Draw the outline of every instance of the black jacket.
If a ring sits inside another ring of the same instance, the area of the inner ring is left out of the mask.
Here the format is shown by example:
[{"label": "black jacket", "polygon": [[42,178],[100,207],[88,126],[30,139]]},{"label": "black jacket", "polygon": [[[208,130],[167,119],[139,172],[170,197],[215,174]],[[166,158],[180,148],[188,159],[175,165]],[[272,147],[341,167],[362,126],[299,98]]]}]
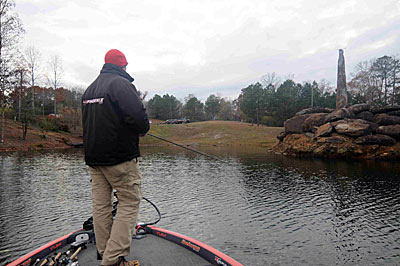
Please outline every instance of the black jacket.
[{"label": "black jacket", "polygon": [[135,86],[131,83],[133,79],[130,75],[121,68],[112,64],[105,64],[96,80],[88,87],[82,97],[83,136],[85,157],[86,164],[91,166],[102,165],[115,165],[132,159],[140,156],[139,143],[139,134],[145,134],[149,129],[149,122],[147,114],[142,102],[137,93]]}]

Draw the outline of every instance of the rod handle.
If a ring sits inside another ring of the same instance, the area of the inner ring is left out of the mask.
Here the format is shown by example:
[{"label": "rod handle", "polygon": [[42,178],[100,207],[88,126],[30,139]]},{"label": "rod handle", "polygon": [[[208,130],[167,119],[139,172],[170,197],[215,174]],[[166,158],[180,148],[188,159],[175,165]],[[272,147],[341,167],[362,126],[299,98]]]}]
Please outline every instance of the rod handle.
[{"label": "rod handle", "polygon": [[60,257],[61,256],[61,252],[59,252],[56,256],[52,262],[51,260],[51,264],[50,262],[49,266],[53,266]]},{"label": "rod handle", "polygon": [[82,247],[80,247],[71,255],[70,260],[73,260],[78,254],[82,249]]}]

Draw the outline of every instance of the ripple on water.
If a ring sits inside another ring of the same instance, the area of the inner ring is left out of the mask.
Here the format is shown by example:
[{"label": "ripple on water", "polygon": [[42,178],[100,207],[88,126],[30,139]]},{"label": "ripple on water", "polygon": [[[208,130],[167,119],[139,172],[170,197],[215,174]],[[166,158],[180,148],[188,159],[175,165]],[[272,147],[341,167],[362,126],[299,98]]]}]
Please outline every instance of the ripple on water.
[{"label": "ripple on water", "polygon": [[[219,156],[230,162],[225,164],[168,147],[143,149],[144,155],[140,162],[143,178],[143,194],[157,205],[163,216],[159,226],[196,238],[228,254],[246,265],[400,265],[400,177],[400,168],[394,164],[389,172],[375,164],[363,165],[338,161],[300,160],[264,154],[253,158],[236,151],[220,151]],[[46,243],[79,227],[91,214],[91,199],[90,180],[80,150],[57,153],[0,155],[0,266]],[[143,222],[153,221],[158,217],[149,204],[142,201],[139,218]]]}]

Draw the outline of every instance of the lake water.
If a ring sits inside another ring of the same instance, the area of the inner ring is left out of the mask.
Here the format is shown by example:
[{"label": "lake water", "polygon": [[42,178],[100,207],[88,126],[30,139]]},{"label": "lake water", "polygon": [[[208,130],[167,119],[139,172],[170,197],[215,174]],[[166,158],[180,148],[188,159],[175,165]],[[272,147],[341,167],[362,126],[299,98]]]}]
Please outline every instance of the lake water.
[{"label": "lake water", "polygon": [[[218,249],[246,265],[400,265],[400,163],[300,159],[288,158],[269,153],[260,148],[209,148],[201,150],[224,159],[226,163],[214,160],[175,147],[143,147],[140,163],[144,183],[143,188],[144,196],[154,202],[162,212],[163,217],[158,226],[195,238]],[[91,192],[88,172],[83,160],[82,150],[75,149],[58,152],[0,154],[0,265],[4,265],[22,255],[54,239],[79,228],[91,214]],[[143,202],[140,213],[140,220],[146,222],[155,220],[158,216],[148,203]]]}]

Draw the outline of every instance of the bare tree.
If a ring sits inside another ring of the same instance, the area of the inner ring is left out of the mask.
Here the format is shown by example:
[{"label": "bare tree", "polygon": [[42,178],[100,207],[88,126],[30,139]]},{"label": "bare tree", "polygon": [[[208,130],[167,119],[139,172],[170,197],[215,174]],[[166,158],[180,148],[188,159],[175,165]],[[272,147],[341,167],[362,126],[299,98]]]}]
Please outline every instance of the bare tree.
[{"label": "bare tree", "polygon": [[333,92],[336,89],[334,88],[333,88],[329,81],[325,79],[323,79],[318,82],[318,87],[320,90],[322,94],[327,93]]},{"label": "bare tree", "polygon": [[384,56],[375,60],[371,67],[372,72],[374,77],[378,79],[380,82],[380,86],[381,90],[379,94],[383,96],[383,99],[380,99],[385,105],[388,104],[389,85],[390,81],[389,80],[391,77],[390,72],[392,72],[393,67],[393,58],[388,56]]},{"label": "bare tree", "polygon": [[47,77],[48,82],[50,86],[54,89],[54,124],[56,128],[57,122],[57,97],[56,93],[57,87],[59,87],[61,82],[63,69],[62,68],[62,62],[61,58],[57,55],[54,55],[50,57],[49,64],[49,74]]},{"label": "bare tree", "polygon": [[355,68],[356,72],[352,75],[352,79],[348,84],[352,95],[356,102],[366,102],[375,105],[399,104],[400,98],[398,94],[400,75],[400,60],[395,56],[384,56],[377,59],[372,59],[372,60],[359,63]]},{"label": "bare tree", "polygon": [[393,89],[392,95],[393,93],[391,104],[393,105],[396,104],[394,103],[399,104],[398,94],[398,90],[400,86],[396,85],[399,83],[400,75],[400,60],[398,55],[394,55],[396,56],[393,56],[392,68],[392,91]]},{"label": "bare tree", "polygon": [[12,88],[12,82],[13,74],[12,76],[13,57],[16,53],[16,49],[19,39],[19,38],[24,31],[20,20],[16,14],[11,12],[11,11],[15,5],[14,1],[10,0],[0,0],[0,89],[2,126],[1,127],[1,137],[0,142],[4,144],[5,118],[5,109],[7,105],[7,100],[9,93]]},{"label": "bare tree", "polygon": [[144,101],[148,94],[148,91],[145,91],[143,92],[139,90],[137,90],[138,95],[142,101]]},{"label": "bare tree", "polygon": [[28,112],[26,97],[24,97],[25,93],[23,90],[25,84],[27,83],[26,76],[28,69],[25,64],[25,60],[21,59],[20,58],[19,63],[14,72],[15,78],[15,88],[18,92],[18,121],[21,122],[22,128],[22,139],[25,140],[27,135],[28,128],[28,124],[31,118],[31,113]]},{"label": "bare tree", "polygon": [[274,72],[270,73],[268,73],[262,76],[261,78],[261,82],[264,88],[266,88],[270,86],[273,86],[275,89],[278,88],[281,83],[281,78],[277,76],[278,75]]},{"label": "bare tree", "polygon": [[35,84],[39,76],[37,74],[40,61],[40,52],[33,46],[29,46],[25,51],[25,59],[27,63],[29,70],[28,74],[30,77],[30,82],[32,96],[31,94],[31,97],[32,113],[34,116],[35,112]]},{"label": "bare tree", "polygon": [[358,101],[367,103],[372,104],[378,96],[380,91],[379,90],[379,82],[376,77],[372,74],[371,65],[372,67],[373,60],[371,61],[364,61],[357,64],[355,68],[356,72],[351,74],[352,78],[348,84],[349,88],[349,92],[358,98]]},{"label": "bare tree", "polygon": [[18,90],[18,121],[21,121],[22,105],[22,97],[23,91],[22,93],[23,87],[23,85],[26,84],[26,74],[28,70],[27,69],[25,65],[21,63],[22,64],[19,64],[15,70],[15,77],[17,81],[16,83]]},{"label": "bare tree", "polygon": [[294,80],[295,76],[295,74],[294,73],[290,73],[286,75],[284,79],[285,80]]},{"label": "bare tree", "polygon": [[82,128],[82,119],[81,100],[82,96],[84,93],[85,89],[81,87],[77,87],[73,90],[75,97],[74,102],[74,106],[75,112],[73,128],[74,132],[78,131],[77,130],[78,127],[79,129],[79,133],[81,132]]}]

